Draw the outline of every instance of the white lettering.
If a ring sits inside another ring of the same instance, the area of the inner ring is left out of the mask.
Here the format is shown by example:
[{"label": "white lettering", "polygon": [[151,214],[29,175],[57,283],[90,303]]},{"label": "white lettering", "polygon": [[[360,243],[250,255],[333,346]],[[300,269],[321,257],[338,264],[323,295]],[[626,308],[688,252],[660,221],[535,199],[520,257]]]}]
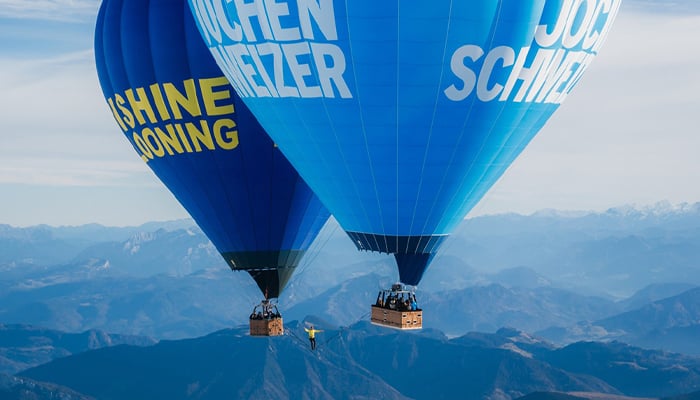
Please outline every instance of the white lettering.
[{"label": "white lettering", "polygon": [[194,0],[193,4],[194,6],[194,14],[199,22],[199,25],[203,32],[208,44],[212,46],[212,40],[218,43],[222,42],[222,38],[219,24],[215,22],[216,20],[215,16],[216,12],[211,9],[212,5],[209,1],[201,0]]},{"label": "white lettering", "polygon": [[254,18],[258,22],[257,26],[259,27],[263,35],[263,38],[267,40],[273,40],[274,38],[272,34],[271,28],[268,22],[263,0],[254,0],[248,4],[243,0],[233,0],[237,10],[240,23],[244,33],[245,39],[250,42],[255,42],[258,40],[255,34],[253,22]]},{"label": "white lettering", "polygon": [[233,57],[234,62],[239,68],[243,77],[252,88],[257,98],[258,97],[270,97],[271,95],[269,91],[265,86],[261,86],[257,81],[256,76],[259,76],[256,69],[253,64],[247,63],[244,57],[250,58],[250,55],[245,45],[241,44],[235,44],[230,46],[230,53]]},{"label": "white lettering", "polygon": [[298,0],[299,18],[304,39],[315,40],[311,23],[311,16],[326,39],[327,40],[337,40],[338,38],[334,15],[333,0]]},{"label": "white lettering", "polygon": [[[223,7],[223,3],[220,1],[215,1],[214,4],[215,14],[217,18],[218,23],[221,27],[223,31],[228,37],[230,39],[234,41],[240,41],[242,38],[242,31],[240,26],[234,22],[230,23],[227,17],[227,15]],[[221,39],[218,41],[221,42]]]},{"label": "white lettering", "polygon": [[615,19],[619,10],[621,2],[620,0],[609,0],[613,2],[609,10],[603,27],[599,36],[596,41],[593,45],[591,49],[592,53],[597,53],[604,41],[608,34],[613,22]]},{"label": "white lettering", "polygon": [[[525,62],[526,62],[530,47],[523,47],[518,54],[514,64],[512,72],[509,77],[498,101],[503,101],[507,100],[511,93],[515,85],[518,80],[523,80],[523,86],[526,85],[527,78],[523,76],[523,70]],[[525,71],[527,72],[527,68]]]},{"label": "white lettering", "polygon": [[[352,98],[352,94],[343,77],[346,67],[345,58],[343,52],[338,46],[326,43],[311,43],[312,52],[321,87],[323,91],[324,97],[331,98],[335,97],[335,93],[333,90],[333,83],[337,89],[341,98]],[[332,61],[330,64],[325,61]]]},{"label": "white lettering", "polygon": [[[324,97],[331,98],[336,97],[336,92],[342,98],[352,98],[352,94],[343,77],[346,66],[342,50],[337,46],[326,43],[310,43],[304,42],[280,44],[267,42],[255,45],[245,45],[241,43],[225,46],[218,46],[213,53],[218,63],[227,66],[224,70],[232,85],[241,97],[302,97],[309,98]],[[285,70],[289,72],[293,82],[285,81]],[[319,80],[313,85],[315,76]]]},{"label": "white lettering", "polygon": [[[462,45],[455,50],[450,61],[450,70],[460,83],[453,83],[444,90],[445,97],[453,101],[461,101],[474,94],[479,101],[486,102],[495,100],[516,102],[561,103],[579,81],[605,39],[620,7],[620,0],[560,0],[558,14],[547,11],[547,15],[536,29],[532,46],[521,47],[518,51],[510,47],[501,46],[485,50],[476,45]],[[483,59],[483,64],[480,68],[475,66]]]},{"label": "white lettering", "polygon": [[559,64],[558,68],[549,68],[555,71],[554,73],[549,75],[541,91],[537,98],[536,102],[545,102],[550,103],[559,95],[563,85],[572,76],[574,65],[578,65],[581,58],[585,56],[585,52],[568,52],[564,60]]},{"label": "white lettering", "polygon": [[[575,0],[579,3],[573,7],[568,19],[567,29],[565,29],[562,39],[562,44],[565,48],[572,49],[578,45],[583,40],[585,35],[591,28],[591,22],[592,22],[595,10],[595,6],[596,0]],[[580,13],[581,6],[585,5],[585,13],[583,18],[577,29],[574,26],[574,21],[576,20],[576,16]]]},{"label": "white lettering", "polygon": [[276,41],[292,41],[301,39],[299,28],[294,27],[282,28],[280,21],[280,17],[287,16],[289,15],[289,8],[287,3],[278,3],[273,0],[265,0],[265,7],[273,35]]},{"label": "white lettering", "polygon": [[[278,46],[270,43],[265,43],[258,46],[257,48],[255,45],[248,45],[247,48],[253,60],[259,75],[265,84],[266,88],[269,90],[272,97],[279,97],[279,95],[275,88],[269,75],[267,72],[263,62],[260,57],[261,55],[265,55],[268,53],[259,53],[258,50],[260,48],[264,50],[268,47],[273,47],[278,48]],[[273,56],[273,62],[275,59]],[[269,45],[271,46],[264,46]]]},{"label": "white lettering", "polygon": [[[338,40],[333,0],[191,0],[193,10],[204,32],[205,38],[217,62],[241,97],[302,97],[353,98],[352,94],[344,76],[347,64],[343,50],[335,44],[315,41],[315,39]],[[295,1],[298,21],[294,24],[291,1]]]},{"label": "white lettering", "polygon": [[[513,100],[515,102],[522,102],[528,91],[535,87],[533,91],[536,93],[543,82],[538,86],[534,85],[536,78],[541,75],[541,71],[546,71],[551,63],[555,50],[551,49],[541,49],[536,54],[529,66],[521,66],[519,73],[514,73],[510,76],[506,85],[507,91],[505,90],[500,99],[502,101],[506,100],[516,82],[522,81],[521,85]],[[527,101],[533,101],[531,99]]]},{"label": "white lettering", "polygon": [[230,53],[223,47],[216,46],[211,48],[214,57],[218,65],[220,65],[222,70],[225,74],[238,95],[241,96],[249,95],[251,91],[243,79],[241,81],[240,72],[235,63],[231,62]]},{"label": "white lettering", "polygon": [[474,45],[465,45],[458,48],[453,54],[451,61],[451,70],[457,78],[462,81],[462,88],[460,89],[454,84],[450,85],[444,92],[448,99],[455,101],[459,101],[463,100],[471,94],[477,82],[477,77],[473,70],[466,66],[464,62],[467,58],[474,62],[478,60],[483,56],[484,52],[481,47]]},{"label": "white lettering", "polygon": [[301,43],[285,44],[282,47],[284,54],[289,66],[294,80],[301,96],[301,97],[308,98],[321,97],[321,89],[317,86],[307,86],[304,77],[309,76],[311,71],[308,64],[300,63],[300,56],[310,55],[310,49],[307,42],[299,42]]},{"label": "white lettering", "polygon": [[[533,82],[529,88],[527,88],[528,92],[525,102],[532,102],[536,100],[536,97],[546,83],[556,79],[556,66],[561,64],[562,60],[566,54],[566,50],[562,49],[557,50],[551,49],[540,49],[537,54],[532,68],[534,73],[534,65],[539,65],[539,67],[536,71]],[[540,59],[541,61],[537,63]]]},{"label": "white lettering", "polygon": [[547,25],[540,25],[536,28],[535,37],[536,43],[541,47],[552,47],[559,39],[566,28],[568,19],[574,0],[564,0],[558,17],[550,32]]},{"label": "white lettering", "polygon": [[499,60],[502,61],[502,66],[505,68],[513,65],[515,58],[515,54],[512,48],[504,46],[500,46],[495,48],[489,52],[484,61],[484,63],[480,72],[477,87],[477,95],[480,100],[485,102],[490,101],[497,97],[499,93],[503,90],[503,86],[500,84],[495,84],[489,89],[488,85],[490,80],[489,78],[493,75],[494,69]]}]

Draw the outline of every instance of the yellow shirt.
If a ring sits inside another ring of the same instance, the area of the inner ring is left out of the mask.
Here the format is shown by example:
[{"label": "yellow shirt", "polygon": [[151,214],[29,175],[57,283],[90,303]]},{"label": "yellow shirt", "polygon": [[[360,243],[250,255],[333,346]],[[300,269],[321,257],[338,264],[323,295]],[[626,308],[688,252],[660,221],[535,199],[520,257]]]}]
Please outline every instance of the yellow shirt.
[{"label": "yellow shirt", "polygon": [[317,332],[321,332],[321,330],[310,329],[304,328],[305,331],[308,332],[308,336],[310,339],[315,338],[315,333]]}]

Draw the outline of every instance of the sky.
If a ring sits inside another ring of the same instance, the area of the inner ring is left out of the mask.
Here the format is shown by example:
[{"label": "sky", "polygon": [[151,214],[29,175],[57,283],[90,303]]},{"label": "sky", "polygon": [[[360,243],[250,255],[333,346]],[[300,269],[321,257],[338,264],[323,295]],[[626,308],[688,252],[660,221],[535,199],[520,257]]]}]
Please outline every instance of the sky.
[{"label": "sky", "polygon": [[[700,98],[700,8],[695,0],[668,0],[659,13],[658,0],[626,0],[604,47],[578,86],[511,167],[468,216],[512,212],[527,214],[543,209],[599,211],[625,205],[643,207],[667,200],[671,204],[700,202]],[[187,213],[140,159],[117,127],[102,96],[94,66],[93,33],[99,0],[0,0],[0,195],[0,223],[19,227],[46,224],[56,226],[95,223],[111,226],[129,226],[188,217]]]}]

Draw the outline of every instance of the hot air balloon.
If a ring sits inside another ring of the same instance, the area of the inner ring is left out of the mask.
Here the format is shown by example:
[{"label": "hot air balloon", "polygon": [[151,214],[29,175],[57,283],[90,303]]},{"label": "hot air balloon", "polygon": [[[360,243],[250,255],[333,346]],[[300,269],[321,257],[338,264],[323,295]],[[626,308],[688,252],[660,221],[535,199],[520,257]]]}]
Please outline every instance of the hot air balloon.
[{"label": "hot air balloon", "polygon": [[401,283],[416,286],[445,238],[497,181],[571,91],[600,49],[620,6],[620,0],[383,0],[302,0],[251,2],[216,0],[189,0],[203,37],[215,59],[251,111],[335,217],[359,249],[394,254]]},{"label": "hot air balloon", "polygon": [[[99,10],[95,38],[96,64],[100,83],[107,103],[118,125],[135,150],[189,213],[233,270],[248,271],[266,298],[261,305],[267,316],[280,316],[270,299],[278,298],[304,254],[329,217],[329,213],[268,136],[225,78],[202,40],[185,0],[104,0]],[[274,327],[281,334],[281,317]]]}]

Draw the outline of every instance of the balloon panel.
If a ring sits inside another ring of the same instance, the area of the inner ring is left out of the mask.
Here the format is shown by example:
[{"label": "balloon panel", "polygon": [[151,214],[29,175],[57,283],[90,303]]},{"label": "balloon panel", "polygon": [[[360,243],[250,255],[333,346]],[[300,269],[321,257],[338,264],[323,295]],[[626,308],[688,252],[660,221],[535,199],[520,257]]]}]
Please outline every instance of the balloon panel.
[{"label": "balloon panel", "polygon": [[189,0],[201,33],[218,64],[264,127],[326,205],[359,248],[406,254],[433,253],[443,239],[500,177],[564,100],[599,50],[621,3],[617,0],[477,0],[453,1],[295,0],[272,2],[230,2],[222,0]]},{"label": "balloon panel", "polygon": [[169,189],[203,230],[232,268],[249,271],[267,297],[276,297],[329,216],[328,212],[271,140],[225,78],[201,39],[185,0],[104,0],[98,16],[95,40],[96,64],[103,93],[117,123],[138,154]]}]

